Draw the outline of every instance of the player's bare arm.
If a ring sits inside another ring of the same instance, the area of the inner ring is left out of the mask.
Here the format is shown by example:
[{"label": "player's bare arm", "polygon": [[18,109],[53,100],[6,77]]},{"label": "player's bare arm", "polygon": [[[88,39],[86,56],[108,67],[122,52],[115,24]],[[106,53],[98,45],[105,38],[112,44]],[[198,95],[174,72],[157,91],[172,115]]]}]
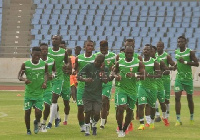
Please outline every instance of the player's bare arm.
[{"label": "player's bare arm", "polygon": [[23,77],[23,76],[25,72],[25,63],[23,63],[20,70],[18,74],[18,79],[21,81],[25,81],[25,84],[28,84],[32,82],[26,78]]}]

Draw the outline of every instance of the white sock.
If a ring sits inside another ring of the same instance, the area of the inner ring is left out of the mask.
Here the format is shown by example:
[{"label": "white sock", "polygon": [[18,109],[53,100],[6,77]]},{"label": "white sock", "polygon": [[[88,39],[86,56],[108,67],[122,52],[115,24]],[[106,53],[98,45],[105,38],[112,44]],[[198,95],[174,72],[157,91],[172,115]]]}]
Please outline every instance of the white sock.
[{"label": "white sock", "polygon": [[57,111],[57,103],[52,103],[51,109],[49,122],[52,124],[53,120],[55,119],[55,115]]},{"label": "white sock", "polygon": [[150,115],[144,117],[146,117],[146,121],[149,125],[151,121],[151,119]]},{"label": "white sock", "polygon": [[101,117],[101,122],[100,126],[104,126],[105,124],[105,119],[102,119]]},{"label": "white sock", "polygon": [[90,125],[89,124],[85,124],[86,129],[85,132],[85,133],[90,134]]},{"label": "white sock", "polygon": [[57,111],[55,115],[55,119],[58,119],[56,118],[60,119],[59,111]]},{"label": "white sock", "polygon": [[97,122],[93,120],[92,125],[92,127],[96,127]]},{"label": "white sock", "polygon": [[166,112],[162,112],[162,116],[165,120],[166,118]]},{"label": "white sock", "polygon": [[154,123],[154,119],[151,119],[151,123]]},{"label": "white sock", "polygon": [[42,124],[46,124],[46,121],[48,120],[43,120]]},{"label": "white sock", "polygon": [[68,115],[65,114],[64,119],[64,121],[67,121],[68,119]]}]

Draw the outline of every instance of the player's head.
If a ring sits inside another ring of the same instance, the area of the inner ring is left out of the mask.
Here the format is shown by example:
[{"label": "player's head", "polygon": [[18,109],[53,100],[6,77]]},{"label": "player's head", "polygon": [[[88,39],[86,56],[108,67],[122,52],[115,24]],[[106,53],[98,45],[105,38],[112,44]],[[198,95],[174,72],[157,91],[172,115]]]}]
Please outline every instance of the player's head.
[{"label": "player's head", "polygon": [[94,42],[91,40],[87,40],[86,42],[85,40],[84,47],[85,51],[90,53],[91,52],[94,50]]},{"label": "player's head", "polygon": [[146,44],[144,47],[143,52],[144,56],[147,56],[145,57],[150,56],[151,56],[151,45],[150,44]]},{"label": "player's head", "polygon": [[65,41],[61,41],[60,45],[58,46],[61,48],[66,49],[66,45]]},{"label": "player's head", "polygon": [[63,38],[59,35],[53,35],[52,38],[52,46],[55,47],[59,47],[61,43],[62,39]]},{"label": "player's head", "polygon": [[48,52],[48,45],[46,43],[42,43],[40,44],[41,54],[43,56],[47,56]]},{"label": "player's head", "polygon": [[151,46],[151,57],[154,58],[155,58],[155,56],[157,49],[155,46]]},{"label": "player's head", "polygon": [[98,54],[95,59],[94,63],[95,67],[96,67],[100,68],[104,62],[105,58],[106,57],[102,54]]},{"label": "player's head", "polygon": [[127,46],[125,49],[125,56],[127,61],[131,61],[133,58],[133,56],[134,50],[132,46]]},{"label": "player's head", "polygon": [[106,54],[108,53],[108,42],[106,40],[102,40],[101,42],[100,40],[100,49],[101,53],[105,55]]},{"label": "player's head", "polygon": [[157,44],[157,51],[159,54],[163,53],[164,47],[164,43],[161,41],[160,40]]},{"label": "player's head", "polygon": [[185,37],[183,36],[179,36],[177,41],[178,47],[183,48],[185,48],[185,46],[187,42]]},{"label": "player's head", "polygon": [[32,54],[31,52],[32,58],[32,62],[36,64],[37,63],[39,62],[41,54],[41,50],[40,47],[33,47],[32,50]]},{"label": "player's head", "polygon": [[67,52],[68,56],[71,56],[72,54],[72,49],[69,48],[68,50],[67,48]]},{"label": "player's head", "polygon": [[75,55],[78,56],[79,55],[81,51],[81,47],[80,46],[76,46],[75,49]]},{"label": "player's head", "polygon": [[130,46],[134,48],[135,47],[135,43],[134,39],[126,39],[125,43],[124,44],[125,48],[126,46]]}]

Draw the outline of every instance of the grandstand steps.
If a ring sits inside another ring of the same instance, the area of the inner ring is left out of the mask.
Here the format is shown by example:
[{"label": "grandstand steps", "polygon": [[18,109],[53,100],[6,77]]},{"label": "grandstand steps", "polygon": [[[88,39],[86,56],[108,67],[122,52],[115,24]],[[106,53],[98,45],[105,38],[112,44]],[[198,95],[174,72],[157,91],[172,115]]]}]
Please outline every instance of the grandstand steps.
[{"label": "grandstand steps", "polygon": [[[26,57],[30,57],[30,45],[32,37],[30,34],[31,27],[32,29],[31,22],[32,15],[34,12],[34,6],[32,2],[32,0],[11,0],[6,2],[3,11],[4,12],[6,16],[3,16],[2,25],[2,40],[1,45],[3,46],[1,50],[0,51],[0,57],[22,57],[20,58]],[[25,50],[24,48],[17,49],[15,48],[20,48],[17,46],[26,46]],[[14,47],[9,47],[12,46]]]}]

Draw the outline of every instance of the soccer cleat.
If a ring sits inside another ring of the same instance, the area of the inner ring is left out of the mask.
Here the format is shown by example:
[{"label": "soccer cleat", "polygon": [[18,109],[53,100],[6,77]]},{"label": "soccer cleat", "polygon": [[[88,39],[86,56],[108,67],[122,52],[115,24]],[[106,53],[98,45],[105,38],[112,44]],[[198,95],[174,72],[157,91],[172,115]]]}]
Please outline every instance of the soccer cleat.
[{"label": "soccer cleat", "polygon": [[164,122],[165,126],[169,126],[170,124],[167,118],[166,119],[162,118],[163,122]]},{"label": "soccer cleat", "polygon": [[155,122],[160,122],[161,120],[160,116],[156,118],[155,117]]},{"label": "soccer cleat", "polygon": [[144,124],[140,124],[140,127],[139,125],[138,130],[144,130],[145,129]]},{"label": "soccer cleat", "polygon": [[146,127],[150,127],[150,124],[146,123],[145,126]]},{"label": "soccer cleat", "polygon": [[51,129],[52,125],[53,124],[49,122],[46,127],[47,129]]},{"label": "soccer cleat", "polygon": [[190,125],[194,125],[194,120],[190,120]]},{"label": "soccer cleat", "polygon": [[63,125],[67,125],[67,121],[63,121]]},{"label": "soccer cleat", "polygon": [[93,131],[92,135],[97,135],[97,127],[93,127],[92,130]]},{"label": "soccer cleat", "polygon": [[103,127],[101,124],[100,129],[104,129],[104,125]]},{"label": "soccer cleat", "polygon": [[41,132],[47,132],[47,130],[45,124],[41,124],[40,131]]},{"label": "soccer cleat", "polygon": [[149,128],[154,129],[155,128],[154,123],[151,123],[149,127]]},{"label": "soccer cleat", "polygon": [[125,137],[125,132],[122,131],[124,130],[120,130],[118,134],[118,137]]},{"label": "soccer cleat", "polygon": [[80,126],[81,132],[85,132],[86,130],[86,129],[85,125],[81,125],[83,126]]},{"label": "soccer cleat", "polygon": [[128,127],[128,131],[130,131],[128,132],[133,131],[133,123],[131,121]]},{"label": "soccer cleat", "polygon": [[38,123],[35,119],[34,122],[34,132],[36,135],[39,131],[39,128]]},{"label": "soccer cleat", "polygon": [[27,135],[31,135],[31,132],[29,128],[27,131]]},{"label": "soccer cleat", "polygon": [[61,122],[61,119],[57,119],[59,118],[55,119],[55,127],[58,127],[60,122]]},{"label": "soccer cleat", "polygon": [[86,128],[85,131],[85,136],[89,136],[90,134],[90,126],[88,125],[84,127]]},{"label": "soccer cleat", "polygon": [[182,122],[181,122],[177,120],[175,124],[175,126],[179,126],[182,125]]}]

